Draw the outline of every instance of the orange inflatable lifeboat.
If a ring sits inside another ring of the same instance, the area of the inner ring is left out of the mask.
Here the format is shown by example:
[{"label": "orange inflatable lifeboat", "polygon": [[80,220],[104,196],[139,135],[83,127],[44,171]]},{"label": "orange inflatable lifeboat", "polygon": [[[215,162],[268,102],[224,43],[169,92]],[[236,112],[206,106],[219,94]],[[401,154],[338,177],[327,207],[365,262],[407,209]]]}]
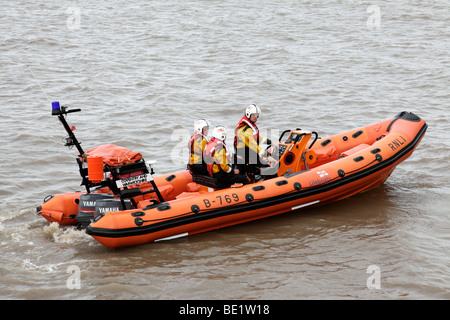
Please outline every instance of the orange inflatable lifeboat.
[{"label": "orange inflatable lifeboat", "polygon": [[[269,178],[258,182],[221,189],[217,189],[217,181],[210,177],[202,176],[192,176],[187,170],[153,178],[152,165],[142,163],[143,159],[117,166],[104,165],[105,178],[98,182],[90,181],[87,173],[80,169],[87,189],[86,195],[98,193],[112,197],[123,204],[125,199],[131,202],[129,210],[125,206],[114,211],[98,212],[92,216],[86,228],[87,233],[107,247],[122,247],[175,238],[199,233],[308,207],[329,203],[381,185],[391,174],[397,165],[410,156],[421,140],[427,129],[425,121],[412,113],[402,112],[394,118],[325,138],[319,138],[317,133],[298,129],[284,131],[279,138],[279,150],[272,150],[272,156],[277,155],[279,160],[276,166],[263,169]],[[48,205],[55,197],[38,207],[38,212],[50,221],[49,216],[67,217],[72,220],[52,218],[56,221],[75,221],[80,201],[80,193],[59,195],[62,203],[56,209]]]}]

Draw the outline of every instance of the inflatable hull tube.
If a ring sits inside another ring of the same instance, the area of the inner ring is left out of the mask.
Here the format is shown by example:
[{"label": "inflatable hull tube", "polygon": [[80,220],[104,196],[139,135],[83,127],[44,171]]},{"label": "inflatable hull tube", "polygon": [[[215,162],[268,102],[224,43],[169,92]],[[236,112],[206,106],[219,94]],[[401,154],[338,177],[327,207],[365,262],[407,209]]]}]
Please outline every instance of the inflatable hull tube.
[{"label": "inflatable hull tube", "polygon": [[[199,185],[197,189],[192,187],[186,172],[179,172],[165,177],[173,187],[171,191],[176,190],[165,202],[127,211],[109,212],[96,218],[85,231],[106,247],[122,247],[175,238],[225,227],[288,212],[300,210],[342,199],[383,184],[397,166],[411,155],[425,134],[428,125],[424,121],[412,113],[402,112],[394,118],[323,139],[319,139],[311,149],[317,157],[308,169],[236,188],[230,188],[212,191]],[[164,181],[159,180],[159,184],[163,185]],[[190,190],[185,189],[190,184]]]}]

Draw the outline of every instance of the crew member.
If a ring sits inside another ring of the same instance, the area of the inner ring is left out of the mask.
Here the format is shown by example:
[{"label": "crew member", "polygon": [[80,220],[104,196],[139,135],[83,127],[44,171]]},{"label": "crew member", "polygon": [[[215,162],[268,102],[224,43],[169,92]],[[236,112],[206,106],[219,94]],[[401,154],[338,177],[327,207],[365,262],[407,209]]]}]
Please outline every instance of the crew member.
[{"label": "crew member", "polygon": [[241,173],[246,173],[252,181],[256,181],[260,179],[260,166],[268,166],[270,162],[276,162],[273,158],[267,154],[266,150],[259,144],[272,144],[271,140],[259,134],[259,130],[256,123],[261,113],[261,109],[254,104],[250,104],[245,110],[245,114],[238,123],[235,130],[235,137],[234,141],[235,153],[235,157],[234,162]]},{"label": "crew member", "polygon": [[191,174],[196,175],[208,175],[207,169],[203,157],[203,153],[205,148],[209,141],[207,137],[209,129],[208,122],[204,119],[200,119],[194,122],[194,133],[191,137],[188,143],[188,147],[190,151],[189,157],[189,161],[187,167]]},{"label": "crew member", "polygon": [[233,184],[238,183],[248,184],[249,180],[245,176],[241,175],[238,169],[232,169],[230,161],[231,156],[228,151],[225,143],[227,132],[226,128],[222,126],[219,126],[214,128],[210,142],[208,143],[204,152],[204,157],[209,175],[217,179],[219,187],[228,187]]}]

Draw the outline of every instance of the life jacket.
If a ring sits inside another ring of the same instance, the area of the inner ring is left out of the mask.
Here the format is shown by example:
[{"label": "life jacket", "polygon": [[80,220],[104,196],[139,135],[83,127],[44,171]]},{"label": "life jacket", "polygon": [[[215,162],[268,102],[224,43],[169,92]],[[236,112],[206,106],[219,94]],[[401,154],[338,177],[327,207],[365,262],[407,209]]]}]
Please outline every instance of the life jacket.
[{"label": "life jacket", "polygon": [[[193,135],[191,137],[188,143],[188,147],[190,151],[189,162],[189,164],[193,165],[194,164],[200,164],[204,163],[203,154],[203,141],[209,142],[209,141],[206,136],[201,133],[197,131],[195,131]],[[200,139],[200,141],[197,140]]]},{"label": "life jacket", "polygon": [[[258,150],[254,150],[250,148],[246,145],[246,141],[242,141],[239,137],[238,133],[240,130],[245,131],[249,128],[251,129],[253,134],[253,138],[258,146],[259,145],[260,139],[259,129],[255,123],[253,123],[244,115],[238,123],[235,130],[234,144],[235,152],[235,163],[241,163],[242,160],[245,163],[256,163],[258,158],[257,153],[258,155]],[[237,157],[244,158],[243,160]]]},{"label": "life jacket", "polygon": [[259,144],[259,130],[256,124],[251,122],[247,117],[247,116],[244,115],[238,123],[236,127],[234,132],[235,134],[234,143],[234,147],[237,148],[237,134],[238,130],[245,126],[247,126],[251,128],[253,132],[253,136],[256,142]]},{"label": "life jacket", "polygon": [[216,163],[214,159],[214,156],[223,149],[225,150],[227,165],[230,161],[230,155],[227,151],[226,146],[222,141],[213,137],[209,142],[206,147],[204,151],[204,160],[206,163],[208,172],[212,178],[213,174],[213,166],[218,166],[220,171],[222,169],[220,165],[224,163]]}]

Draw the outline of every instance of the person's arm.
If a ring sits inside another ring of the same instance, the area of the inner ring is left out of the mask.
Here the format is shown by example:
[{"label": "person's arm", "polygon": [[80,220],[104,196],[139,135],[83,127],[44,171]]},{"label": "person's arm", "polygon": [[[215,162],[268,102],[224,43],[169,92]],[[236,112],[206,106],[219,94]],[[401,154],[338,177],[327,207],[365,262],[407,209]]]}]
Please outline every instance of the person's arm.
[{"label": "person's arm", "polygon": [[214,162],[220,166],[222,170],[226,172],[226,173],[230,173],[232,170],[231,166],[227,163],[225,148],[221,148],[218,152],[215,153],[214,158]]},{"label": "person's arm", "polygon": [[272,143],[271,139],[268,138],[264,136],[260,135],[260,144],[264,144],[271,145]]},{"label": "person's arm", "polygon": [[260,156],[264,156],[265,152],[265,151],[257,142],[254,138],[252,129],[251,128],[247,128],[247,130],[239,130],[238,134],[241,134],[240,138],[244,141],[245,141],[245,146],[254,152],[260,155]]}]

